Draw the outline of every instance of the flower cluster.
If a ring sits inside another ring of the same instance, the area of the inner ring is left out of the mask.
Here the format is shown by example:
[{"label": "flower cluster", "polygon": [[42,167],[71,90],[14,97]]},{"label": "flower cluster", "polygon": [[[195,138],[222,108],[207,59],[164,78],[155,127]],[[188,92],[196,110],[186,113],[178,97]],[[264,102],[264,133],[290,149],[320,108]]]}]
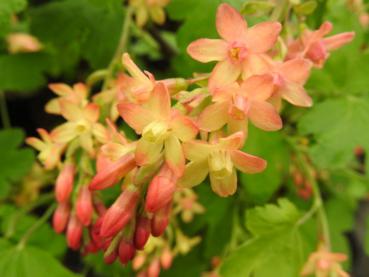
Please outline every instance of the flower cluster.
[{"label": "flower cluster", "polygon": [[[187,238],[176,224],[169,227],[171,231],[165,232],[171,220],[176,221],[178,214],[184,222],[189,222],[195,214],[204,213],[204,207],[197,202],[197,196],[191,188],[201,183],[209,176],[212,190],[220,196],[225,197],[234,194],[237,188],[237,171],[252,174],[262,172],[268,163],[261,158],[241,151],[248,137],[248,122],[265,131],[275,131],[283,128],[280,114],[282,99],[296,106],[307,107],[312,106],[312,100],[303,88],[312,67],[321,68],[331,52],[352,40],[354,33],[346,33],[325,38],[333,26],[326,21],[317,31],[305,30],[300,38],[283,40],[280,36],[282,25],[277,22],[265,22],[249,27],[239,12],[227,4],[221,4],[217,10],[216,27],[221,39],[200,39],[191,43],[187,49],[190,56],[201,62],[217,62],[210,74],[197,74],[193,79],[177,78],[156,80],[153,74],[141,70],[126,52],[121,59],[127,73],[122,73],[101,92],[90,98],[90,88],[83,84],[77,84],[72,87],[62,84],[52,84],[49,88],[59,96],[47,104],[46,109],[49,113],[61,115],[67,122],[57,127],[49,133],[42,129],[37,130],[42,139],[29,138],[27,142],[40,151],[39,158],[47,169],[55,169],[59,171],[55,186],[55,194],[58,205],[54,215],[54,229],[59,233],[66,229],[68,245],[74,249],[83,248],[85,253],[104,251],[106,263],[112,263],[117,257],[123,265],[134,260],[134,267],[145,276],[157,276],[161,268],[169,268],[173,255],[187,253],[192,246],[198,242],[198,238]],[[120,184],[121,192],[109,207],[99,191]],[[155,3],[158,12],[167,1],[137,1],[137,16],[142,13],[141,3]],[[119,127],[123,124],[135,131],[137,139],[129,139]],[[84,228],[90,236],[82,236]],[[277,42],[285,46],[276,47]],[[279,51],[285,47],[287,52]]]}]

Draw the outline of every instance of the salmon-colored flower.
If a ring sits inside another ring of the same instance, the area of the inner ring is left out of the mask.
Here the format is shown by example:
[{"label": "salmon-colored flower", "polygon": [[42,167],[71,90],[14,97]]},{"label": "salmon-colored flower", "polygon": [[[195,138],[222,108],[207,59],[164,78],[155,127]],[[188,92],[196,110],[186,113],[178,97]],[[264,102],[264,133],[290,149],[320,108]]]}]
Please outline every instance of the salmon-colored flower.
[{"label": "salmon-colored flower", "polygon": [[161,169],[158,173],[152,180],[149,185],[147,191],[145,204],[145,208],[147,212],[155,212],[165,206],[172,201],[174,193],[176,189],[176,185],[178,178],[166,164],[164,164]]},{"label": "salmon-colored flower", "polygon": [[105,128],[102,124],[98,122],[99,112],[99,107],[95,104],[91,103],[86,105],[84,108],[65,99],[59,100],[62,116],[69,121],[52,130],[52,134],[57,142],[62,143],[68,143],[73,140],[77,139],[81,147],[85,149],[88,153],[93,154],[95,153],[94,146],[95,140],[101,143],[105,142],[107,139],[107,133]]},{"label": "salmon-colored flower", "polygon": [[265,53],[273,47],[281,30],[281,24],[277,22],[265,22],[257,24],[249,29],[247,23],[239,12],[227,4],[221,4],[218,9],[216,19],[216,27],[219,34],[222,39],[200,39],[193,42],[188,46],[187,51],[192,58],[204,63],[214,61],[219,61],[212,72],[208,85],[212,88],[232,83],[237,80],[243,71],[245,62],[255,54]]},{"label": "salmon-colored flower", "polygon": [[287,59],[292,59],[298,57],[304,58],[308,59],[312,61],[316,67],[322,67],[329,56],[329,52],[333,50],[337,49],[350,42],[351,42],[355,35],[355,32],[347,32],[339,34],[324,38],[328,34],[332,31],[333,27],[332,23],[328,22],[324,22],[319,29],[315,31],[305,30],[300,38],[290,43],[288,50]]},{"label": "salmon-colored flower", "polygon": [[241,131],[209,143],[201,141],[190,141],[183,144],[185,157],[191,162],[186,165],[185,175],[179,181],[179,186],[190,187],[200,184],[206,177],[209,173],[211,186],[214,192],[223,197],[234,194],[237,188],[237,179],[236,168],[245,173],[251,174],[260,172],[264,170],[266,166],[266,161],[260,158],[243,152],[238,149],[242,147],[244,135]]},{"label": "salmon-colored flower", "polygon": [[41,139],[34,137],[30,137],[26,139],[26,143],[30,145],[39,151],[38,158],[42,163],[46,169],[52,169],[60,163],[60,159],[61,155],[65,148],[65,143],[55,142],[55,135],[49,133],[44,129],[40,128],[36,130],[40,134]]},{"label": "salmon-colored flower", "polygon": [[78,218],[84,226],[86,226],[90,225],[92,217],[93,211],[92,195],[90,191],[86,185],[84,185],[80,187],[78,194],[76,205],[76,213]]},{"label": "salmon-colored flower", "polygon": [[70,212],[70,208],[69,203],[65,202],[63,203],[59,203],[53,215],[53,227],[56,233],[60,233],[64,231],[67,225],[69,218]]},{"label": "salmon-colored flower", "polygon": [[56,198],[59,203],[67,202],[73,189],[75,170],[75,166],[72,164],[66,164],[60,172],[57,178],[55,186],[55,194]]},{"label": "salmon-colored flower", "polygon": [[152,219],[151,220],[151,234],[156,237],[157,237],[161,236],[164,232],[169,223],[171,212],[172,203],[168,203],[167,205],[155,212]]},{"label": "salmon-colored flower", "polygon": [[317,251],[311,254],[307,262],[304,266],[301,272],[301,276],[307,276],[313,274],[318,277],[326,277],[331,276],[331,273],[335,273],[340,277],[350,277],[341,267],[340,263],[347,260],[347,255],[340,253],[332,253],[322,244],[320,244]]},{"label": "salmon-colored flower", "polygon": [[66,84],[60,83],[53,83],[48,86],[50,90],[54,92],[58,97],[52,99],[46,104],[45,108],[46,112],[53,114],[61,115],[61,107],[60,100],[66,100],[72,103],[81,107],[87,106],[88,102],[87,98],[89,93],[88,88],[85,84],[81,83],[74,84],[72,87]]},{"label": "salmon-colored flower", "polygon": [[67,243],[70,248],[74,250],[76,250],[80,248],[81,242],[82,237],[83,227],[82,223],[80,222],[75,214],[72,214],[69,220],[67,228]]},{"label": "salmon-colored flower", "polygon": [[37,52],[41,50],[42,50],[43,46],[37,38],[29,34],[23,33],[13,33],[6,36],[6,41],[8,45],[8,51],[13,54],[18,53],[28,53]]},{"label": "salmon-colored flower", "polygon": [[123,237],[120,242],[119,245],[118,249],[119,259],[121,263],[125,265],[126,264],[131,260],[132,260],[135,254],[136,250],[132,241],[133,240],[128,239]]},{"label": "salmon-colored flower", "polygon": [[150,219],[146,216],[140,215],[137,219],[134,236],[134,244],[137,250],[138,249],[143,249],[150,236],[151,232],[151,230]]},{"label": "salmon-colored flower", "polygon": [[215,103],[208,106],[200,115],[198,121],[199,128],[208,132],[217,130],[227,124],[231,132],[243,131],[247,135],[247,125],[249,119],[256,126],[261,129],[268,131],[274,131],[282,128],[282,121],[276,109],[267,101],[271,96],[274,89],[273,80],[270,75],[255,75],[242,82],[239,86],[236,82],[230,86],[216,90],[213,94],[213,100]]},{"label": "salmon-colored flower", "polygon": [[195,137],[198,131],[197,128],[191,119],[181,114],[177,111],[171,108],[170,96],[168,90],[163,84],[159,82],[155,86],[150,98],[145,104],[140,104],[125,102],[119,103],[118,108],[120,114],[129,126],[133,128],[137,133],[143,135],[137,143],[136,154],[136,163],[141,166],[157,162],[161,155],[163,148],[166,162],[173,172],[179,176],[183,175],[184,165],[184,157],[180,141],[186,141]]},{"label": "salmon-colored flower", "polygon": [[310,107],[312,104],[312,100],[305,90],[304,85],[310,74],[310,71],[312,64],[309,60],[302,58],[296,58],[285,61],[286,62],[275,61],[266,55],[259,55],[257,62],[254,62],[249,66],[247,71],[244,71],[244,76],[251,76],[255,74],[270,74],[273,78],[273,82],[277,90],[273,93],[272,97],[275,103],[277,100],[277,107],[279,109],[281,97],[293,105],[304,107]]}]

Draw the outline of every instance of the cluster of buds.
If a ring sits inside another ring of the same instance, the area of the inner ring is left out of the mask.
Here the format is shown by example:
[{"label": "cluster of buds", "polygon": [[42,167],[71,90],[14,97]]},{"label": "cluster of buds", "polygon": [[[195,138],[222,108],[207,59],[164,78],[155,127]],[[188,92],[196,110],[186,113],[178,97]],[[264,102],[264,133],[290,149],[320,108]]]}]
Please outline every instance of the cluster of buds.
[{"label": "cluster of buds", "polygon": [[[39,158],[47,169],[59,168],[60,172],[55,187],[58,206],[54,216],[54,227],[57,233],[67,229],[68,245],[75,250],[83,246],[85,253],[104,251],[106,263],[111,263],[118,258],[123,265],[134,259],[134,266],[145,276],[157,276],[161,269],[170,266],[169,256],[186,253],[198,242],[198,238],[188,239],[176,224],[166,232],[167,227],[179,214],[185,222],[189,222],[195,214],[203,213],[204,209],[197,201],[197,196],[191,188],[201,183],[209,176],[211,187],[217,195],[224,197],[234,194],[237,188],[237,170],[249,174],[259,173],[266,168],[266,160],[241,151],[248,137],[248,122],[265,131],[275,131],[283,128],[280,114],[282,98],[295,106],[308,107],[312,105],[312,100],[303,87],[313,66],[320,68],[333,50],[352,40],[354,33],[345,33],[325,38],[332,28],[330,23],[325,23],[316,31],[305,30],[302,36],[294,40],[280,38],[281,24],[277,22],[265,22],[249,27],[239,12],[227,4],[221,4],[217,10],[216,27],[221,39],[200,39],[188,45],[188,52],[191,57],[201,62],[218,61],[210,74],[200,74],[191,79],[177,78],[158,80],[149,72],[141,70],[127,53],[123,54],[122,63],[127,72],[120,75],[90,101],[89,88],[81,83],[71,87],[59,83],[49,87],[59,96],[47,104],[46,111],[63,116],[68,121],[49,132],[39,128],[41,139],[29,137],[28,142],[40,151]],[[112,205],[106,209],[101,200],[100,191],[116,185],[121,185],[121,192]],[[119,128],[119,117],[137,134],[137,139],[131,141]],[[163,239],[168,236],[173,238],[166,240],[152,251],[143,249],[148,242]],[[82,236],[83,228],[87,228],[89,236]],[[101,110],[108,110],[108,116],[104,116]],[[165,1],[144,1],[157,4]],[[278,40],[284,47],[275,47]],[[280,48],[289,49],[285,54]]]}]

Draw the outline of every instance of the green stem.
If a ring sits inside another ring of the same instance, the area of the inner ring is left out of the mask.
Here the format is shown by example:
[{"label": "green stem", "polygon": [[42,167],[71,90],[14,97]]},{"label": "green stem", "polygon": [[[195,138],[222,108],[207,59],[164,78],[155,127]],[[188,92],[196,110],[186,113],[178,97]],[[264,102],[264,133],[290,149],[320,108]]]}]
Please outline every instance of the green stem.
[{"label": "green stem", "polygon": [[14,233],[16,224],[20,219],[22,216],[31,211],[37,207],[42,205],[48,203],[54,199],[54,193],[52,192],[53,193],[48,193],[41,196],[35,201],[34,201],[30,203],[14,215],[9,223],[8,227],[5,234],[5,238],[10,238]]},{"label": "green stem", "polygon": [[1,91],[0,92],[0,108],[2,123],[4,129],[10,128],[11,126],[11,124],[7,107],[6,99],[5,94],[5,92]]},{"label": "green stem", "polygon": [[34,223],[28,230],[24,235],[19,242],[17,247],[20,249],[24,247],[31,236],[39,227],[47,221],[52,214],[56,207],[56,204],[54,203],[48,208],[41,218]]},{"label": "green stem", "polygon": [[299,222],[301,224],[305,222],[309,217],[316,213],[319,224],[321,239],[324,243],[327,248],[330,249],[331,245],[330,235],[328,222],[323,203],[319,186],[315,179],[312,168],[308,162],[298,146],[293,141],[288,139],[289,144],[292,146],[295,152],[297,160],[300,166],[304,173],[304,175],[309,183],[312,187],[314,199],[314,203],[311,209],[307,213],[306,217],[302,217]]},{"label": "green stem", "polygon": [[117,63],[119,63],[121,54],[126,50],[129,37],[130,26],[132,22],[133,7],[129,6],[128,5],[126,12],[125,17],[122,28],[122,31],[119,43],[117,47],[114,55],[107,69],[107,73],[105,78],[104,79],[103,85],[102,89],[105,90],[108,86],[109,82],[111,79],[114,73],[114,69]]}]

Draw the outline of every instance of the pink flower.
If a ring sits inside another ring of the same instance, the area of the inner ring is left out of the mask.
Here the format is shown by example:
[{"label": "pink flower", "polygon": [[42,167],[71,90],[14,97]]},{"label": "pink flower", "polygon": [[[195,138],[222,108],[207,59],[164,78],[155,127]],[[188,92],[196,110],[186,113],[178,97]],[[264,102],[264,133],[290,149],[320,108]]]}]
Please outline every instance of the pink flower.
[{"label": "pink flower", "polygon": [[41,50],[42,50],[43,46],[37,38],[29,34],[25,33],[13,33],[6,36],[6,41],[8,45],[8,51],[13,54],[18,53],[28,53],[37,52]]},{"label": "pink flower", "polygon": [[165,163],[159,172],[151,181],[148,187],[145,204],[145,208],[147,212],[155,212],[162,208],[172,201],[173,195],[175,191],[178,178]]},{"label": "pink flower", "polygon": [[236,83],[228,87],[213,91],[213,99],[215,103],[208,106],[200,115],[198,120],[198,124],[201,129],[208,132],[217,130],[221,128],[226,124],[231,132],[243,131],[247,135],[247,125],[249,119],[256,126],[261,129],[268,131],[274,131],[282,128],[282,121],[276,109],[267,101],[272,95],[274,87],[271,75],[255,75],[242,82],[240,86]]},{"label": "pink flower", "polygon": [[129,186],[124,190],[116,200],[112,206],[108,209],[104,216],[100,232],[101,237],[109,237],[113,236],[123,228],[131,219],[135,215],[137,202],[138,202],[140,193],[135,186]]},{"label": "pink flower", "polygon": [[61,203],[68,201],[71,193],[73,189],[74,178],[75,172],[75,166],[72,164],[66,164],[58,175],[55,186],[55,196],[58,202]]},{"label": "pink flower", "polygon": [[82,236],[83,226],[74,213],[70,218],[68,223],[66,237],[67,235],[67,243],[70,248],[74,250],[76,250],[80,248]]},{"label": "pink flower", "polygon": [[139,216],[137,220],[136,225],[134,236],[134,244],[136,249],[143,249],[145,245],[148,240],[151,233],[150,219],[142,215],[143,216]]},{"label": "pink flower", "polygon": [[124,237],[120,241],[118,249],[119,259],[121,263],[125,265],[126,264],[131,260],[132,260],[134,256],[136,251],[134,246],[131,240],[129,240]]},{"label": "pink flower", "polygon": [[298,57],[305,58],[311,60],[315,66],[321,68],[329,56],[329,51],[337,49],[350,42],[351,42],[355,35],[355,32],[347,32],[339,34],[324,38],[326,35],[332,31],[333,27],[332,23],[328,22],[324,22],[318,30],[314,31],[306,30],[299,39],[294,41],[290,43],[288,50],[287,59],[292,59]]},{"label": "pink flower", "polygon": [[145,104],[139,104],[123,102],[118,105],[118,109],[120,114],[129,126],[133,128],[137,133],[143,135],[137,143],[136,154],[136,163],[141,166],[157,162],[164,148],[165,161],[172,171],[179,176],[183,174],[184,166],[184,157],[180,141],[186,141],[193,138],[197,135],[198,129],[190,118],[180,114],[177,110],[171,109],[171,105],[169,93],[167,89],[163,84],[159,82],[155,86],[150,98]]},{"label": "pink flower", "polygon": [[266,161],[260,158],[243,152],[237,149],[241,148],[244,140],[244,135],[241,131],[226,137],[208,143],[196,140],[184,143],[183,145],[186,158],[191,162],[186,165],[185,175],[179,181],[178,186],[191,187],[200,184],[206,177],[209,173],[211,186],[214,192],[223,197],[234,194],[237,188],[237,179],[236,168],[245,173],[252,174],[263,171],[266,167]]},{"label": "pink flower", "polygon": [[78,193],[78,196],[76,204],[76,212],[77,216],[83,225],[86,226],[90,225],[92,217],[93,212],[92,195],[88,188],[88,186],[83,185],[80,189]]},{"label": "pink flower", "polygon": [[151,234],[156,237],[157,237],[161,236],[164,232],[166,228],[169,223],[170,216],[172,203],[170,203],[165,206],[156,212],[151,220]]},{"label": "pink flower", "polygon": [[70,213],[70,208],[69,204],[65,202],[66,203],[59,203],[54,213],[53,218],[53,227],[56,233],[60,233],[64,231],[67,225]]},{"label": "pink flower", "polygon": [[222,39],[200,39],[193,42],[188,46],[187,51],[191,57],[201,62],[219,61],[213,70],[208,84],[212,88],[232,83],[238,79],[242,72],[246,61],[255,54],[265,53],[273,47],[281,30],[281,24],[277,22],[265,22],[257,24],[249,29],[247,23],[239,12],[227,4],[221,4],[218,9],[216,19],[216,27],[218,32]]}]

